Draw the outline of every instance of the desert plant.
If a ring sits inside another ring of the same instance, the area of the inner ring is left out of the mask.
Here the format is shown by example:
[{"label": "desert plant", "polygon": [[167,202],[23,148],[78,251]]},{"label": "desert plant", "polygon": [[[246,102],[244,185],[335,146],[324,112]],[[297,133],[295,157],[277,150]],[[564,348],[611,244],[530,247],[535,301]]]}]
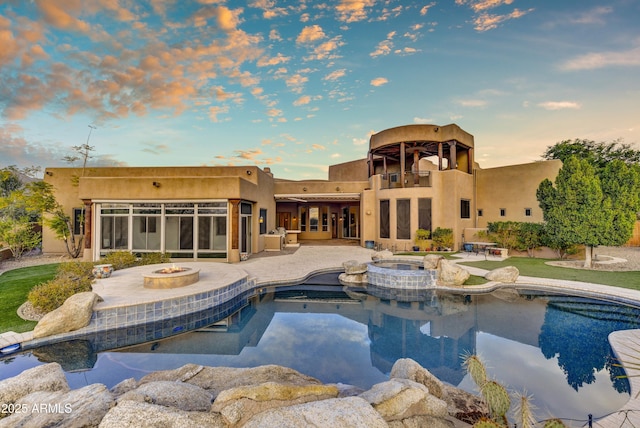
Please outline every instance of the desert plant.
[{"label": "desert plant", "polygon": [[170,262],[171,258],[165,253],[142,253],[138,261],[138,265],[146,265],[166,263]]},{"label": "desert plant", "polygon": [[443,228],[437,227],[432,234],[432,239],[435,245],[440,248],[453,248],[453,230],[449,228]]},{"label": "desert plant", "polygon": [[118,270],[127,268],[132,267],[138,264],[137,257],[133,253],[126,251],[115,251],[109,253],[104,257],[100,261],[101,264],[111,264],[114,270]]},{"label": "desert plant", "polygon": [[57,273],[56,277],[64,276],[81,281],[89,281],[90,284],[94,277],[93,272],[94,262],[73,261],[62,263],[58,266]]},{"label": "desert plant", "polygon": [[28,294],[28,300],[35,308],[45,312],[49,312],[59,307],[64,303],[66,299],[79,292],[91,291],[91,282],[80,281],[69,276],[64,275],[58,276],[52,280],[45,282],[34,287]]}]

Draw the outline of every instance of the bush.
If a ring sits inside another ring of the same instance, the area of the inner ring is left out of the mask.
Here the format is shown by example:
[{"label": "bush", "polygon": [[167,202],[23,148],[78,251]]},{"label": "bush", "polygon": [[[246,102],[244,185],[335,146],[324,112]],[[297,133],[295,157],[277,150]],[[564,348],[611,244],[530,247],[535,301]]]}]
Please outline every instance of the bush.
[{"label": "bush", "polygon": [[71,261],[60,264],[57,270],[56,277],[67,277],[81,281],[88,282],[89,286],[94,278],[93,272],[94,262]]},{"label": "bush", "polygon": [[453,230],[449,228],[443,228],[437,227],[432,234],[432,239],[436,246],[440,248],[452,248],[454,243],[453,238]]},{"label": "bush", "polygon": [[126,251],[116,251],[114,252],[108,253],[105,257],[100,260],[100,264],[111,264],[114,270],[118,270],[136,266],[138,263],[137,257],[130,252]]},{"label": "bush", "polygon": [[167,263],[171,261],[170,257],[165,253],[142,253],[137,265],[147,265],[156,264]]},{"label": "bush", "polygon": [[49,312],[61,306],[66,299],[79,292],[91,291],[91,282],[82,281],[75,279],[68,275],[61,275],[47,282],[38,285],[31,290],[28,295],[28,300],[35,308],[45,312]]}]

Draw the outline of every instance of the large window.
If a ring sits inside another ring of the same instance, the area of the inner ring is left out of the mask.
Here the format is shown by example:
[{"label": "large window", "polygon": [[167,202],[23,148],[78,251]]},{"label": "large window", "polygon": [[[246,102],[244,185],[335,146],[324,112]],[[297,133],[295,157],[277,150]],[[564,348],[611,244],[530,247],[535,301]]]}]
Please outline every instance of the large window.
[{"label": "large window", "polygon": [[113,250],[127,250],[137,253],[164,251],[172,257],[226,257],[227,245],[227,201],[196,203],[187,202],[167,203],[152,202],[148,203],[104,203],[98,205],[99,245],[101,255]]},{"label": "large window", "polygon": [[418,228],[430,231],[432,231],[432,202],[431,198],[418,198]]},{"label": "large window", "polygon": [[397,239],[410,239],[411,237],[410,218],[411,220],[410,209],[410,199],[399,199],[396,201],[397,219],[397,227],[396,234]]},{"label": "large window", "polygon": [[470,212],[471,214],[470,207],[470,200],[465,199],[461,199],[460,210],[460,217],[463,219],[468,219],[471,217]]},{"label": "large window", "polygon": [[390,205],[389,200],[380,200],[380,238],[390,238],[390,214],[389,209]]}]

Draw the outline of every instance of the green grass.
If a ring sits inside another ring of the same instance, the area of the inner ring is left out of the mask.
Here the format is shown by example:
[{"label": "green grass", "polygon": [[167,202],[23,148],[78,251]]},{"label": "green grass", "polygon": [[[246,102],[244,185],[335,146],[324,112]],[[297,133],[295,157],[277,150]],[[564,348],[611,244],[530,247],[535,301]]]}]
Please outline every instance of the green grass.
[{"label": "green grass", "polygon": [[37,322],[27,321],[20,318],[17,314],[17,309],[26,301],[29,291],[36,285],[54,278],[59,264],[51,264],[21,268],[5,272],[0,277],[0,333],[11,331],[19,333],[32,330]]},{"label": "green grass", "polygon": [[463,265],[466,265],[488,270],[492,270],[500,267],[511,266],[515,266],[519,271],[521,276],[541,277],[555,279],[579,281],[614,286],[638,290],[640,290],[640,271],[616,272],[606,271],[586,270],[552,266],[545,264],[550,259],[545,259],[521,257],[512,257],[502,261],[459,262]]}]

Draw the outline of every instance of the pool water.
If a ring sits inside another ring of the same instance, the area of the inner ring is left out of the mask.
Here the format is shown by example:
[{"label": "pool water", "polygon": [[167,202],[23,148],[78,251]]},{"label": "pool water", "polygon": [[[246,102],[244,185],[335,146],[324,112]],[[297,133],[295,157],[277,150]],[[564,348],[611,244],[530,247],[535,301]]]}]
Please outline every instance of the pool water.
[{"label": "pool water", "polygon": [[395,361],[400,358],[412,358],[443,381],[471,392],[478,392],[462,366],[461,354],[476,353],[486,362],[490,376],[505,384],[510,391],[525,392],[532,396],[540,419],[552,416],[585,422],[591,413],[596,419],[619,409],[629,398],[629,383],[615,376],[625,373],[614,366],[607,336],[611,331],[638,328],[640,324],[640,309],[581,298],[518,293],[505,291],[484,295],[464,296],[429,293],[409,299],[389,299],[383,293],[327,286],[294,288],[258,296],[225,322],[192,332],[115,351],[93,353],[91,340],[78,340],[12,356],[0,364],[0,380],[12,376],[27,368],[55,360],[63,364],[72,389],[93,383],[103,383],[110,387],[127,378],[139,378],[152,371],[176,368],[188,363],[216,366],[245,367],[272,364],[287,366],[325,382],[350,384],[365,389],[386,380]]}]

